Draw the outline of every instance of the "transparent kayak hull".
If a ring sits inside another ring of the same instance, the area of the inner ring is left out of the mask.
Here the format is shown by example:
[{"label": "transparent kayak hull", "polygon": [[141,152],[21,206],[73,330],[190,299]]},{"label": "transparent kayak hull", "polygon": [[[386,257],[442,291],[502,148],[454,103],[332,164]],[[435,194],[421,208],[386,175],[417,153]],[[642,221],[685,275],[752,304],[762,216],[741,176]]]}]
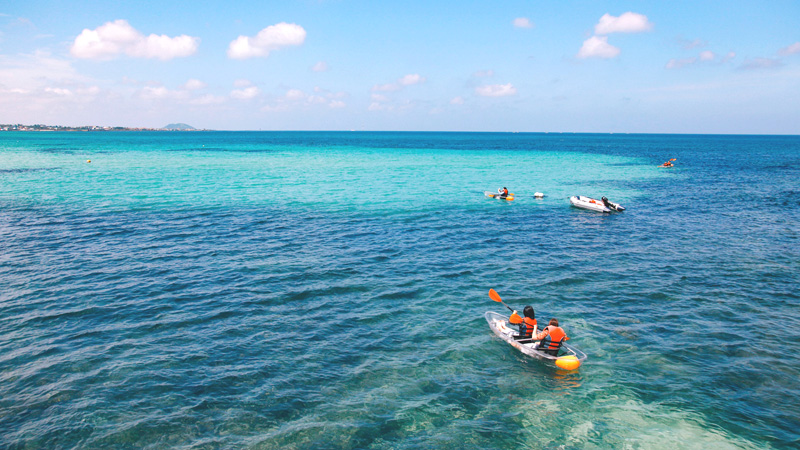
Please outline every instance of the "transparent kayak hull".
[{"label": "transparent kayak hull", "polygon": [[543,352],[537,349],[538,341],[526,343],[520,343],[512,337],[518,334],[517,327],[509,324],[507,316],[494,312],[486,312],[485,317],[492,331],[501,339],[522,353],[535,358],[549,361],[554,363],[560,359],[576,359],[580,364],[587,358],[586,354],[571,345],[563,343],[557,357]]}]

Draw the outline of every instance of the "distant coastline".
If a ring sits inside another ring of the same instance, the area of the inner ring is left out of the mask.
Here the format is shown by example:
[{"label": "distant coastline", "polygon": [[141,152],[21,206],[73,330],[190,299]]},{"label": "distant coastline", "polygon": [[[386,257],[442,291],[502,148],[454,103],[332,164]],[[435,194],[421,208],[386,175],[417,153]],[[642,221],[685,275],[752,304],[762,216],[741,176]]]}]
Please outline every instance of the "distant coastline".
[{"label": "distant coastline", "polygon": [[101,131],[210,131],[203,129],[197,129],[186,124],[180,123],[167,125],[161,128],[143,128],[90,126],[70,126],[50,125],[36,124],[32,125],[16,124],[0,124],[0,131],[81,131],[85,132],[94,131],[92,132]]}]

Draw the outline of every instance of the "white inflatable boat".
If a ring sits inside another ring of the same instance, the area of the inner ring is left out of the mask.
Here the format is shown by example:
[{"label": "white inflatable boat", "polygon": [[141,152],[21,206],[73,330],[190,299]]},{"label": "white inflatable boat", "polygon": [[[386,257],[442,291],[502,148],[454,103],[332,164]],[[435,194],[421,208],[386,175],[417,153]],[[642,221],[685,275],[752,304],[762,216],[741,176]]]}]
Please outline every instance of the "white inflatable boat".
[{"label": "white inflatable boat", "polygon": [[576,207],[594,211],[608,213],[613,211],[622,212],[625,208],[618,204],[608,201],[604,196],[601,201],[595,199],[583,196],[573,196],[569,198],[571,204]]}]

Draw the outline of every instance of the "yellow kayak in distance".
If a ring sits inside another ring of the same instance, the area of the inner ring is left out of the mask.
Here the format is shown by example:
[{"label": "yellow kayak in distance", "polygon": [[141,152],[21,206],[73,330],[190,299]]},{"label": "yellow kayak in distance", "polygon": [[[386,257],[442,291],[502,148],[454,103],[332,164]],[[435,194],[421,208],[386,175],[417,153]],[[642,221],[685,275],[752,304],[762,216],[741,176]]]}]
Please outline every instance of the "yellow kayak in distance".
[{"label": "yellow kayak in distance", "polygon": [[507,197],[503,198],[499,193],[494,193],[490,191],[484,191],[485,196],[498,199],[512,201],[514,200],[514,195],[513,193],[509,193]]}]

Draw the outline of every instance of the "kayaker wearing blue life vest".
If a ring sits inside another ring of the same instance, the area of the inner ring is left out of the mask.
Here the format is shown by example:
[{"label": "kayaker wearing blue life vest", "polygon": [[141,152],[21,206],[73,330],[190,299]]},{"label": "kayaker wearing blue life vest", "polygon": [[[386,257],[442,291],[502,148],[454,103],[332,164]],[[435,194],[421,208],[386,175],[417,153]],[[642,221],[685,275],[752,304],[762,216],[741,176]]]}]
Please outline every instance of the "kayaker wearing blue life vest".
[{"label": "kayaker wearing blue life vest", "polygon": [[538,347],[541,350],[554,356],[556,356],[559,348],[563,342],[569,338],[561,327],[559,327],[558,320],[554,318],[549,321],[549,325],[542,330],[542,332],[537,334],[535,339],[541,341]]}]

